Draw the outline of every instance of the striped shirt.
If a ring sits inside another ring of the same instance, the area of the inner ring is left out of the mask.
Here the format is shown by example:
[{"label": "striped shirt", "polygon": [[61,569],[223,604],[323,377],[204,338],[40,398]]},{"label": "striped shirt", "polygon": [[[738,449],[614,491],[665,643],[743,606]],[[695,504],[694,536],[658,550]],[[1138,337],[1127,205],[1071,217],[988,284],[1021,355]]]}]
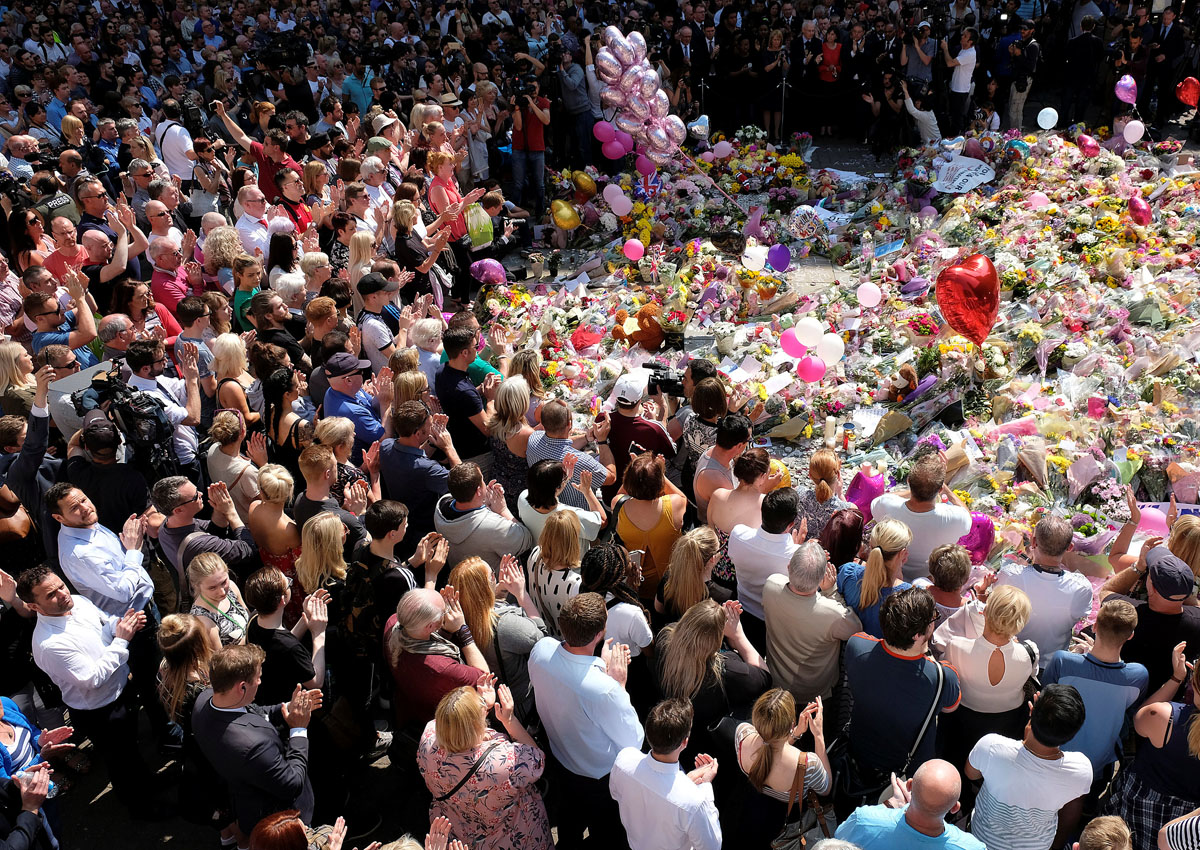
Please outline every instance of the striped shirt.
[{"label": "striped shirt", "polygon": [[1200,816],[1191,816],[1180,821],[1166,826],[1166,842],[1170,850],[1195,850],[1200,847]]},{"label": "striped shirt", "polygon": [[593,487],[598,488],[603,484],[608,474],[607,468],[595,457],[590,454],[574,449],[569,439],[548,437],[543,431],[535,431],[529,439],[526,451],[526,460],[530,467],[542,460],[562,461],[569,453],[575,455],[578,460],[571,480],[559,495],[558,500],[564,504],[585,510],[589,507],[583,494],[577,487],[580,481],[580,475],[584,469],[591,469],[593,477]]}]

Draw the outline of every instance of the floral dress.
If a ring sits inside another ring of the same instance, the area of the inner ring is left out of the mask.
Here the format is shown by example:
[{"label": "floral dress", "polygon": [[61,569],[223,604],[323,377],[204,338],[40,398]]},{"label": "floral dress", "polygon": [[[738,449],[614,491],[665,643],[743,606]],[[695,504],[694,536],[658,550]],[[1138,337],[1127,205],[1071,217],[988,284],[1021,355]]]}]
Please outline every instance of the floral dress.
[{"label": "floral dress", "polygon": [[542,775],[545,765],[545,753],[538,748],[514,742],[494,730],[487,731],[482,742],[472,749],[451,754],[437,744],[435,721],[429,721],[422,735],[417,752],[418,766],[432,795],[437,798],[450,792],[483,754],[483,761],[472,777],[451,798],[431,803],[430,820],[443,816],[451,821],[451,837],[471,846],[493,850],[551,850],[553,843],[544,803],[534,784]]},{"label": "floral dress", "polygon": [[805,490],[800,493],[797,516],[797,528],[801,519],[807,519],[807,527],[806,540],[817,539],[834,513],[840,510],[855,508],[854,504],[833,495],[823,503],[817,500],[814,490]]}]

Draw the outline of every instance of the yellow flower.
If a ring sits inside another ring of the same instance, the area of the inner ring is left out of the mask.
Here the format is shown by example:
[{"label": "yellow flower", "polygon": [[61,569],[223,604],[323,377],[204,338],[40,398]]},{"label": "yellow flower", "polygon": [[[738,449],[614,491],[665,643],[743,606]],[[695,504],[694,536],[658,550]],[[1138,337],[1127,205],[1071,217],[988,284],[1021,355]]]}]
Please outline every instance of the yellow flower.
[{"label": "yellow flower", "polygon": [[555,361],[551,361],[546,364],[546,369],[549,375],[556,375],[559,370],[559,363]]}]

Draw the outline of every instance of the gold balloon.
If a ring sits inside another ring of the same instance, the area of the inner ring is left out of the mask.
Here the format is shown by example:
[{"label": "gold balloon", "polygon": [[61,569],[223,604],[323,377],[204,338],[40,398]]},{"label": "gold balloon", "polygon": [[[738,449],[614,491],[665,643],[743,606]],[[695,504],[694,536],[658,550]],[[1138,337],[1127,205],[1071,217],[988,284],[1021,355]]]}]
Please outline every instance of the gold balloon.
[{"label": "gold balloon", "polygon": [[778,489],[791,486],[791,480],[790,471],[787,466],[777,459],[772,458],[770,461],[769,475],[774,475],[782,472],[782,479],[775,489]]},{"label": "gold balloon", "polygon": [[565,201],[555,201],[552,205],[552,214],[554,223],[562,229],[570,231],[580,226],[581,220],[577,210]]},{"label": "gold balloon", "polygon": [[593,179],[583,171],[575,171],[572,175],[573,184],[576,190],[582,195],[585,200],[589,200],[597,194],[597,187]]}]

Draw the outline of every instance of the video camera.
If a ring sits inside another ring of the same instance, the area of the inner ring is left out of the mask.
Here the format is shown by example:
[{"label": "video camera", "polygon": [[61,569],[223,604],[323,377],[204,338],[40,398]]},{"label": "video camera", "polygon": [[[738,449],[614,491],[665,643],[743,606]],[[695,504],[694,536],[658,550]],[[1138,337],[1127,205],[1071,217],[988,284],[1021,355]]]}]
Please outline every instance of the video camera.
[{"label": "video camera", "polygon": [[512,82],[512,94],[514,101],[519,101],[527,96],[532,97],[535,95],[536,87],[536,82],[534,78],[530,76],[516,76]]},{"label": "video camera", "polygon": [[664,396],[684,397],[685,393],[683,385],[683,372],[660,364],[646,363],[646,367],[651,373],[648,380],[647,393],[651,395],[658,393]]}]

